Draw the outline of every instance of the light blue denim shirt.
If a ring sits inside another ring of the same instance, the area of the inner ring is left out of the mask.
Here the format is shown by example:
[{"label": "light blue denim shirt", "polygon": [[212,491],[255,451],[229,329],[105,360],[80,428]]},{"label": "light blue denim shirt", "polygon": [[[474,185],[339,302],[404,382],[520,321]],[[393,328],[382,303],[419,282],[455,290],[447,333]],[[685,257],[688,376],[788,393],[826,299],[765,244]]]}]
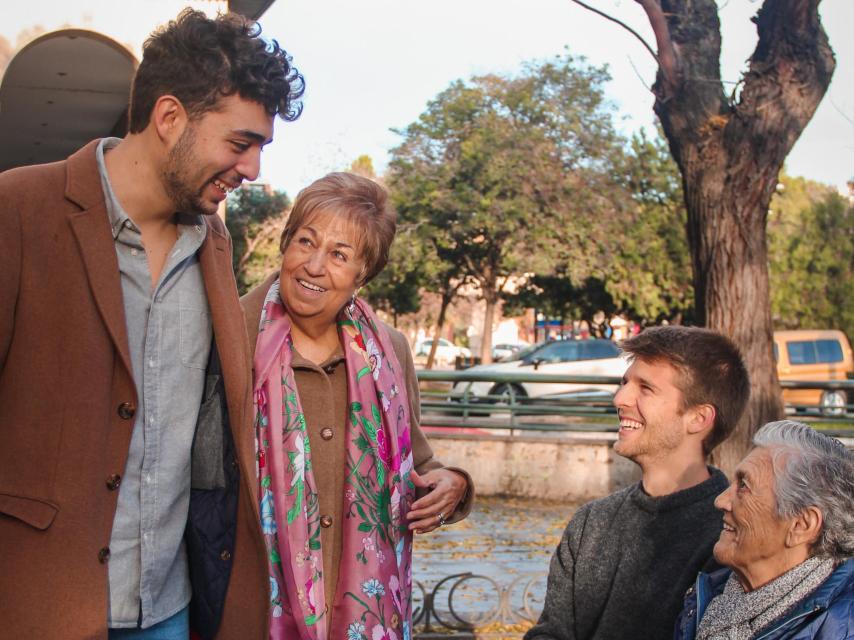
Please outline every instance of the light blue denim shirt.
[{"label": "light blue denim shirt", "polygon": [[122,477],[110,543],[108,625],[113,628],[148,627],[170,617],[188,604],[192,593],[183,538],[190,496],[191,445],[201,400],[212,335],[212,324],[197,252],[205,237],[205,220],[199,215],[179,217],[177,240],[154,289],[140,231],[129,218],[114,195],[104,163],[104,152],[121,142],[116,138],[107,138],[98,146],[97,159],[119,265],[132,368],[139,402],[125,471]]}]

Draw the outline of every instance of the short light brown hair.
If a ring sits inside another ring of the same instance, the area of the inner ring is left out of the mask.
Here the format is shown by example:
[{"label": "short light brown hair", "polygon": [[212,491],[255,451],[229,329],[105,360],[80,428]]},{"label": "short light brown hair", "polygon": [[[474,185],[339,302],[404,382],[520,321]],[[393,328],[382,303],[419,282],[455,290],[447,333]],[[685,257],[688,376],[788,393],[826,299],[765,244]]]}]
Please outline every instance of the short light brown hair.
[{"label": "short light brown hair", "polygon": [[681,374],[675,383],[682,393],[682,411],[704,404],[712,405],[715,409],[715,420],[711,431],[702,444],[707,455],[719,444],[730,436],[746,407],[750,392],[749,377],[742,357],[738,349],[730,339],[715,331],[695,327],[673,326],[651,327],[619,344],[631,360],[638,359],[647,363],[667,363]]},{"label": "short light brown hair", "polygon": [[396,212],[389,203],[388,194],[384,187],[369,179],[352,173],[335,172],[318,179],[299,193],[281,236],[280,249],[283,254],[297,230],[309,222],[315,214],[321,212],[344,216],[361,231],[356,255],[366,263],[358,281],[360,286],[366,284],[382,271],[388,262],[390,248],[396,232]]}]

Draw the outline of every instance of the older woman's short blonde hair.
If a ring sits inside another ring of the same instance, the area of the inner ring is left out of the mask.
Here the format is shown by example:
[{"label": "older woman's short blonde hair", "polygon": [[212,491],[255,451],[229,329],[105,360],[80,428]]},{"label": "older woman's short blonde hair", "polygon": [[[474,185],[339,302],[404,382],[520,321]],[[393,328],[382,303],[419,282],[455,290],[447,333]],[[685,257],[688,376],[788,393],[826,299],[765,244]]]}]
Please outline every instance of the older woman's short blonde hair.
[{"label": "older woman's short blonde hair", "polygon": [[358,279],[359,286],[366,284],[382,271],[388,262],[390,249],[396,230],[396,213],[389,203],[388,194],[385,188],[371,180],[355,174],[343,172],[335,172],[318,179],[299,193],[280,239],[280,249],[283,254],[297,230],[310,222],[315,215],[321,213],[345,216],[359,231],[359,243],[356,254],[366,263]]}]

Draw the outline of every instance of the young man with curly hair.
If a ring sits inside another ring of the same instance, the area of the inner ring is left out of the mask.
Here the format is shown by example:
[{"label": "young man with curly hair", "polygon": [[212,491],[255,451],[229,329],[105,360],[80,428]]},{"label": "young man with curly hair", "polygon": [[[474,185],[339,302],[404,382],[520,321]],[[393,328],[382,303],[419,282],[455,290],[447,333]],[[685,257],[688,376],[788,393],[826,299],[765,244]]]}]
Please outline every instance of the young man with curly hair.
[{"label": "young man with curly hair", "polygon": [[728,338],[707,329],[670,326],[650,328],[620,345],[632,362],[614,399],[621,423],[614,450],[641,467],[641,481],[609,496],[584,505],[574,514],[551,561],[545,606],[538,623],[526,635],[525,640],[657,640],[671,637],[684,593],[710,558],[723,524],[713,501],[729,485],[723,473],[705,463],[708,454],[731,434],[746,407],[750,383],[740,353]]},{"label": "young man with curly hair", "polygon": [[214,19],[189,9],[148,38],[132,85],[128,136],[93,141],[64,161],[0,173],[0,454],[0,544],[4,557],[0,574],[0,626],[9,638],[188,638],[190,624],[204,636],[265,638],[265,567],[258,521],[249,490],[255,478],[251,414],[248,346],[231,265],[231,241],[216,211],[228,192],[258,175],[261,148],[272,140],[274,116],[293,121],[300,114],[304,81],[282,48],[261,38],[259,26],[231,13]]}]

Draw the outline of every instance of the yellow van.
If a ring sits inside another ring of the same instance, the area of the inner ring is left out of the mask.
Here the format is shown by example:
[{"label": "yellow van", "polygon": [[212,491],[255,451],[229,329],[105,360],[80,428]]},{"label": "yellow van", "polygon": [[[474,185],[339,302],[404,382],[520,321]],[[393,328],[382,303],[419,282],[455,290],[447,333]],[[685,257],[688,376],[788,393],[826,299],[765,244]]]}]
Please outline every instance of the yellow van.
[{"label": "yellow van", "polygon": [[[837,330],[788,330],[773,332],[774,353],[777,364],[777,372],[780,380],[814,381],[844,380],[854,374],[854,361],[851,347],[844,332]],[[824,412],[834,414],[843,412],[847,399],[846,392],[838,390],[801,389],[784,389],[782,398],[786,404],[798,406],[804,405],[821,406]]]}]

